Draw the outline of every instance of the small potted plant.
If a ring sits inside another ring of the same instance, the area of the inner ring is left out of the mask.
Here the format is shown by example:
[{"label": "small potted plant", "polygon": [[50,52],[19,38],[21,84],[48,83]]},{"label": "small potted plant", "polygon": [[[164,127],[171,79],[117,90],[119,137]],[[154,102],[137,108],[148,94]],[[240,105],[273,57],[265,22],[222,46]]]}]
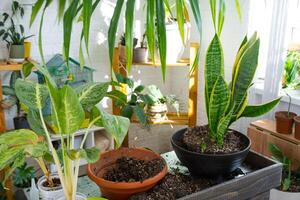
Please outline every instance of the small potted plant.
[{"label": "small potted plant", "polygon": [[24,26],[20,24],[20,25],[15,24],[16,18],[21,17],[21,19],[24,15],[24,9],[17,1],[13,1],[11,9],[12,9],[12,14],[4,13],[2,15],[2,19],[0,22],[0,38],[7,43],[7,47],[9,50],[9,61],[11,62],[22,63],[24,60],[25,54],[24,45],[24,41],[29,38],[33,36],[34,35],[26,36],[25,37],[24,30]]},{"label": "small potted plant", "polygon": [[290,159],[284,155],[280,148],[279,148],[274,144],[269,144],[269,150],[272,154],[272,158],[283,164],[282,179],[282,183],[280,189],[272,189],[270,192],[270,200],[296,200],[300,199],[300,173],[295,171],[292,171],[292,163]]},{"label": "small potted plant", "polygon": [[250,139],[245,135],[235,130],[229,129],[230,125],[241,117],[255,117],[263,114],[274,108],[281,98],[279,98],[265,104],[257,105],[248,105],[247,97],[257,66],[260,42],[255,33],[249,40],[245,37],[238,51],[234,64],[231,84],[226,84],[224,76],[224,62],[222,46],[217,33],[210,44],[206,54],[205,75],[205,95],[206,111],[208,119],[208,125],[204,126],[199,126],[182,129],[175,133],[171,139],[171,142],[177,156],[183,165],[185,165],[193,175],[217,176],[227,174],[240,167],[249,152],[251,144]]},{"label": "small potted plant", "polygon": [[151,85],[147,87],[146,87],[143,93],[148,95],[151,99],[153,103],[152,103],[146,107],[146,112],[149,118],[152,122],[158,122],[164,119],[166,119],[167,115],[168,109],[167,105],[171,105],[175,110],[178,114],[179,112],[179,103],[177,98],[173,95],[166,96],[162,94],[159,88],[155,85]]},{"label": "small potted plant", "polygon": [[[126,44],[125,33],[123,33],[120,38],[119,43],[119,59],[121,63],[126,63]],[[139,39],[135,38],[133,40],[133,49],[137,44],[138,40]]]},{"label": "small potted plant", "polygon": [[146,63],[148,58],[148,52],[146,40],[146,34],[143,34],[142,41],[140,43],[140,47],[134,48],[133,53],[133,62],[138,63]]},{"label": "small potted plant", "polygon": [[27,164],[25,163],[20,167],[16,168],[12,176],[13,183],[17,190],[23,190],[24,193],[27,199],[30,199],[30,196],[31,180],[35,178],[35,171],[33,167],[31,166],[27,166]]},{"label": "small potted plant", "polygon": [[278,133],[285,134],[291,134],[293,131],[294,119],[297,115],[296,113],[290,112],[291,102],[291,96],[286,92],[285,92],[289,99],[288,108],[288,110],[286,111],[278,111],[275,113],[276,125],[276,130]]}]

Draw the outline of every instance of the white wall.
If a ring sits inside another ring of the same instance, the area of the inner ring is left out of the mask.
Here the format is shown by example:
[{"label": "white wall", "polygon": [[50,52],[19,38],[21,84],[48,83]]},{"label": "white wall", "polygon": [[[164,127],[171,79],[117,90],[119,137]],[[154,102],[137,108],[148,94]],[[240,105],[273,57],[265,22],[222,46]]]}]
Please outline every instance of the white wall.
[{"label": "white wall", "polygon": [[[97,70],[94,77],[96,81],[104,81],[105,75],[109,75],[110,70],[108,57],[107,36],[108,24],[113,13],[113,9],[115,2],[114,0],[102,0],[93,16],[91,24],[90,49],[90,59],[87,59],[87,65]],[[239,19],[234,4],[233,0],[227,3],[225,23],[221,39],[223,44],[225,59],[225,73],[228,80],[231,78],[231,69],[235,55],[240,43],[247,32],[248,18],[249,1],[245,0],[240,0],[243,18],[241,23]],[[162,88],[163,92],[176,94],[182,102],[182,108],[186,109],[188,81],[188,69],[178,69],[172,68],[168,70],[167,81],[163,84],[159,67],[155,69],[144,68],[139,69],[133,69],[133,78],[140,79],[143,84],[155,84]],[[203,35],[201,47],[201,57],[199,79],[198,104],[198,124],[202,124],[207,123],[204,105],[204,84],[203,73],[205,53],[214,33],[213,29],[208,0],[199,0],[201,7],[203,26]],[[47,11],[45,17],[43,36],[44,50],[47,60],[56,53],[60,53],[62,48],[62,26],[58,24],[56,16],[57,9],[57,5],[52,5]],[[31,29],[28,28],[28,21],[31,11],[31,7],[26,5],[26,15],[24,20],[27,24],[26,29],[28,34],[35,34],[36,36],[30,40],[32,43],[32,58],[39,60],[38,48],[37,47],[38,21],[34,23]],[[136,36],[139,37],[142,35],[144,26],[143,0],[137,0],[136,10],[137,10],[135,26],[136,28]],[[80,25],[75,25],[72,37],[71,56],[77,59],[79,43]],[[0,12],[9,10],[11,0],[0,0]],[[191,41],[199,41],[199,37],[192,20]],[[0,59],[7,58],[7,51],[3,43],[0,42]],[[121,33],[124,26],[124,20],[121,21],[119,33]],[[20,2],[28,2],[28,0],[20,0]],[[11,115],[7,117],[10,122]],[[2,74],[3,77],[8,75]]]}]

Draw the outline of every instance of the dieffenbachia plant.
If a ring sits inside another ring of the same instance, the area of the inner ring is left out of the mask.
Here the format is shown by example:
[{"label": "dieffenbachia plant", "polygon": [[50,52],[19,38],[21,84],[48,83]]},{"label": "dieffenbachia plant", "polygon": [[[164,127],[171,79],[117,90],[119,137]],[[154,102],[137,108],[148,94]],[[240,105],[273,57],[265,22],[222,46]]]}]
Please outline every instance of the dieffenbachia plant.
[{"label": "dieffenbachia plant", "polygon": [[255,33],[249,40],[245,37],[237,53],[232,71],[232,78],[231,83],[227,84],[224,77],[224,57],[221,42],[217,34],[216,34],[211,42],[207,51],[205,69],[205,96],[206,108],[211,140],[222,146],[224,138],[230,125],[241,117],[257,117],[266,113],[276,106],[280,99],[278,98],[265,104],[257,105],[248,105],[248,91],[252,84],[258,62],[258,58],[260,41]]},{"label": "dieffenbachia plant", "polygon": [[[149,0],[145,1],[141,1],[145,3],[145,7],[146,27],[146,35],[148,47],[151,57],[154,61],[156,34],[157,32],[158,46],[160,57],[161,67],[163,78],[165,81],[166,73],[166,55],[167,50],[166,27],[165,23],[166,19],[166,9],[168,13],[171,9],[171,5],[174,1],[174,7],[176,11],[176,15],[174,15],[183,42],[184,40],[184,23],[189,22],[190,18],[189,10],[191,10],[193,14],[196,26],[196,30],[202,35],[202,24],[200,8],[200,1],[196,0]],[[38,15],[39,12],[42,12],[40,26],[42,26],[43,22],[44,14],[48,7],[54,2],[58,5],[57,14],[59,21],[63,21],[63,48],[65,59],[68,61],[71,42],[71,37],[74,23],[82,23],[82,31],[80,39],[80,44],[79,53],[80,63],[84,64],[83,50],[82,46],[85,45],[88,54],[89,34],[90,32],[92,13],[99,11],[96,9],[100,2],[100,0],[37,0],[33,7],[30,24],[32,25]],[[130,71],[132,62],[133,48],[134,23],[136,0],[116,0],[116,2],[107,35],[108,41],[110,61],[112,63],[116,37],[123,7],[125,10],[125,33],[127,61],[126,66],[129,73]],[[225,16],[225,0],[209,0],[213,22],[216,31],[221,34]],[[239,0],[234,0],[238,15],[241,17],[241,13]]]},{"label": "dieffenbachia plant", "polygon": [[[74,89],[67,85],[60,88],[56,87],[45,67],[35,65],[45,75],[46,85],[42,85],[37,83],[21,79],[18,79],[15,86],[17,96],[21,102],[29,108],[29,114],[33,121],[39,122],[36,125],[31,127],[36,133],[26,129],[10,132],[0,135],[0,151],[2,155],[0,158],[0,170],[13,164],[13,168],[17,167],[24,163],[25,159],[24,155],[35,157],[40,161],[49,148],[58,172],[63,189],[67,200],[74,200],[77,187],[79,164],[80,159],[84,159],[91,163],[96,162],[99,158],[99,150],[96,148],[84,149],[84,144],[90,129],[93,125],[104,127],[107,132],[112,135],[116,142],[116,147],[120,147],[125,136],[126,136],[130,123],[128,119],[124,117],[111,115],[102,110],[95,107],[107,93],[109,83],[90,83]],[[51,99],[52,113],[51,117],[59,131],[61,140],[61,150],[56,150],[51,141],[51,136],[45,121],[42,110],[48,97]],[[88,128],[85,131],[83,139],[78,149],[74,149],[74,133],[79,130],[87,115],[90,120]],[[44,140],[39,140],[39,133],[43,136],[47,142],[46,149]]]}]

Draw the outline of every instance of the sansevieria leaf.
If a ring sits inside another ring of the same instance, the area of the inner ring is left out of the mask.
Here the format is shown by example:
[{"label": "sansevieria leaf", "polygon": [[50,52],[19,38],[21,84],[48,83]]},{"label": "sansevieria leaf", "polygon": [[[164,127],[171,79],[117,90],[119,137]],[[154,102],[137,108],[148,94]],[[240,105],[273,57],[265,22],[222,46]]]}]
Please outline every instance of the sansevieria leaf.
[{"label": "sansevieria leaf", "polygon": [[44,107],[48,94],[47,88],[43,85],[33,82],[25,80],[19,79],[16,82],[15,87],[15,91],[18,98],[21,102],[30,108],[35,110],[40,109],[42,109]]},{"label": "sansevieria leaf", "polygon": [[210,99],[209,106],[209,119],[208,117],[209,122],[209,126],[212,133],[217,133],[218,129],[219,122],[221,118],[225,116],[227,107],[229,105],[230,99],[230,94],[229,89],[223,77],[219,76],[213,88]]},{"label": "sansevieria leaf", "polygon": [[220,119],[220,121],[217,128],[217,142],[219,145],[223,145],[223,140],[225,139],[223,139],[228,130],[228,128],[230,124],[233,112],[233,109],[231,109],[231,110],[227,115]]},{"label": "sansevieria leaf", "polygon": [[282,97],[280,97],[276,99],[271,101],[264,104],[256,105],[248,105],[240,116],[238,116],[238,118],[243,117],[257,117],[262,115],[270,111],[280,102],[281,98]]},{"label": "sansevieria leaf", "polygon": [[224,61],[223,52],[222,48],[221,43],[217,34],[216,33],[212,41],[209,46],[208,51],[207,49],[205,68],[205,92],[206,108],[208,117],[209,119],[208,105],[209,105],[211,93],[216,81],[217,80],[219,76],[223,76],[224,74]]},{"label": "sansevieria leaf", "polygon": [[110,62],[112,66],[113,55],[115,43],[116,34],[119,20],[122,9],[122,8],[124,1],[125,0],[118,0],[115,8],[114,11],[112,18],[110,22],[110,25],[108,31],[108,40],[109,52]]},{"label": "sansevieria leaf", "polygon": [[165,81],[166,75],[166,64],[167,46],[166,32],[165,21],[165,13],[163,0],[156,0],[156,12],[157,26],[158,44],[159,52],[160,56],[161,68],[163,77],[163,81]]},{"label": "sansevieria leaf", "polygon": [[222,31],[225,17],[225,0],[219,0],[219,7],[218,22],[218,35],[220,36]]},{"label": "sansevieria leaf", "polygon": [[134,16],[135,0],[127,0],[126,7],[125,16],[126,20],[125,29],[125,34],[126,52],[126,67],[129,73],[131,72],[131,68],[133,55],[133,26]]}]

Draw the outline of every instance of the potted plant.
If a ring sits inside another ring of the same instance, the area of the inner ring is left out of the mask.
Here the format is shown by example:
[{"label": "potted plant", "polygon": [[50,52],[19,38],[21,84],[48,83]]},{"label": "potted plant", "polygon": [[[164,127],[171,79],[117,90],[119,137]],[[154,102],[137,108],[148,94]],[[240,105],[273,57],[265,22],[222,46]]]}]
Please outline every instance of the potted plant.
[{"label": "potted plant", "polygon": [[158,87],[155,85],[151,85],[147,87],[146,87],[143,93],[147,95],[151,98],[152,102],[151,104],[146,106],[146,112],[149,118],[152,122],[158,122],[164,119],[166,119],[167,115],[168,109],[167,105],[171,105],[175,110],[178,114],[179,112],[179,103],[177,98],[173,95],[166,96],[162,94]]},{"label": "potted plant", "polygon": [[159,155],[150,150],[139,148],[121,148],[121,149],[109,151],[102,154],[100,160],[93,164],[89,164],[87,170],[88,175],[100,188],[102,194],[107,198],[111,200],[126,200],[134,194],[147,191],[154,186],[167,174],[168,168],[164,159]]},{"label": "potted plant", "polygon": [[[121,63],[126,63],[126,44],[125,33],[123,33],[120,38],[118,48],[119,46],[119,59]],[[134,49],[137,44],[138,39],[136,38],[134,38],[133,41],[133,47]]]},{"label": "potted plant", "polygon": [[24,129],[22,128],[28,129],[30,128],[28,123],[26,114],[25,113],[21,108],[21,104],[19,100],[16,95],[15,90],[15,84],[17,79],[20,78],[21,78],[21,72],[19,71],[13,71],[11,74],[9,85],[9,86],[3,85],[5,86],[2,86],[3,93],[6,97],[1,103],[2,108],[7,109],[9,109],[15,105],[17,106],[17,116],[13,118],[14,125],[15,129]]},{"label": "potted plant", "polygon": [[284,68],[282,83],[282,88],[298,89],[300,85],[300,72],[299,74],[300,68],[300,52],[298,51],[289,51],[285,61]]},{"label": "potted plant", "polygon": [[276,125],[276,130],[278,133],[287,134],[291,134],[293,131],[294,119],[297,115],[296,113],[290,112],[291,100],[291,96],[286,92],[285,92],[289,99],[288,108],[288,110],[286,111],[278,111],[275,113]]},{"label": "potted plant", "polygon": [[[128,130],[130,122],[127,118],[110,115],[94,106],[105,96],[107,86],[100,83],[87,84],[76,91],[66,84],[61,88],[57,88],[54,81],[51,78],[47,70],[44,66],[34,65],[46,78],[46,85],[39,84],[34,82],[18,79],[15,85],[16,94],[20,101],[28,107],[30,111],[34,112],[35,120],[39,126],[34,127],[37,133],[29,130],[23,129],[2,134],[0,137],[0,149],[6,153],[5,156],[1,156],[0,161],[0,170],[11,164],[12,156],[17,156],[18,151],[30,151],[30,153],[41,153],[41,151],[37,152],[36,148],[42,144],[38,139],[37,134],[43,134],[50,150],[52,156],[51,157],[55,164],[60,183],[64,193],[65,199],[70,200],[75,200],[76,194],[79,167],[80,159],[85,159],[89,162],[96,162],[99,157],[99,150],[96,148],[84,149],[83,146],[90,128],[94,125],[103,126],[115,139],[117,148],[120,146]],[[49,131],[46,125],[42,110],[45,105],[45,101],[50,96],[54,120],[59,129],[61,140],[62,141],[60,150],[55,149],[52,143]],[[79,148],[75,149],[73,145],[74,139],[74,134],[81,126],[85,118],[86,113],[90,118],[89,128],[86,129],[83,140]],[[18,146],[6,144],[9,137],[14,144],[16,140],[20,142]],[[61,152],[61,158],[58,157],[58,152]],[[27,140],[23,137],[27,137],[28,142],[23,142]],[[36,151],[31,151],[33,149]]]},{"label": "potted plant", "polygon": [[148,52],[146,40],[146,34],[143,34],[143,35],[142,39],[140,43],[140,47],[134,48],[133,53],[133,62],[138,63],[146,63],[148,58]]},{"label": "potted plant", "polygon": [[33,35],[27,36],[24,35],[24,29],[23,25],[17,25],[15,22],[16,18],[21,17],[21,19],[24,15],[24,8],[17,1],[13,1],[11,9],[12,9],[12,14],[4,13],[2,15],[2,19],[0,22],[0,38],[7,43],[7,47],[9,50],[9,61],[13,62],[22,63],[24,60],[25,53],[24,48],[24,41],[29,38]]},{"label": "potted plant", "polygon": [[299,172],[293,171],[291,170],[292,163],[290,159],[284,155],[282,151],[274,144],[269,144],[269,149],[272,155],[272,158],[283,164],[282,179],[282,183],[280,189],[272,189],[270,192],[270,200],[298,200],[300,197],[300,176]]},{"label": "potted plant", "polygon": [[34,179],[35,175],[35,171],[33,167],[29,166],[28,167],[26,163],[25,162],[22,166],[17,168],[14,172],[12,176],[13,183],[17,190],[23,190],[24,193],[27,199],[30,199],[30,194],[31,183],[31,179]]},{"label": "potted plant", "polygon": [[245,135],[235,130],[229,129],[230,125],[241,117],[255,117],[263,114],[271,110],[279,102],[280,98],[274,100],[265,104],[259,105],[248,105],[248,90],[251,86],[257,65],[260,41],[255,33],[249,40],[245,37],[239,49],[234,63],[232,80],[230,84],[226,83],[224,77],[224,62],[222,46],[217,33],[210,44],[206,54],[205,75],[205,97],[206,109],[208,120],[208,125],[204,126],[200,126],[183,129],[175,133],[171,139],[172,145],[179,160],[188,168],[191,173],[196,175],[215,176],[225,174],[231,172],[240,166],[249,152],[251,144],[250,139]]}]

